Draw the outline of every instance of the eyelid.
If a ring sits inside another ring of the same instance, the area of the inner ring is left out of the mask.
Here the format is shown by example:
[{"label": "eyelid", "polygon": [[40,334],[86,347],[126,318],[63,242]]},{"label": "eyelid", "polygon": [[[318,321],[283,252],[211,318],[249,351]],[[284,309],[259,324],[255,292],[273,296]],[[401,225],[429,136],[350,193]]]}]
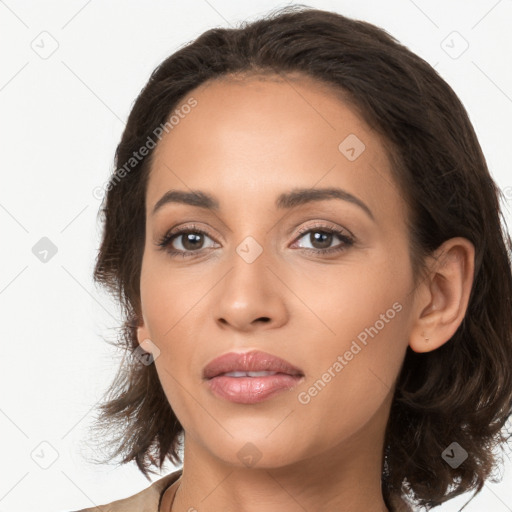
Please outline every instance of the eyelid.
[{"label": "eyelid", "polygon": [[[312,229],[326,229],[326,228],[343,231],[350,237],[354,239],[356,238],[350,230],[331,221],[323,220],[316,220],[311,224],[307,224],[299,229],[293,241],[295,241],[302,235]],[[194,231],[203,233],[212,238],[217,237],[223,239],[223,235],[212,235],[209,228],[200,227],[192,220],[190,224],[185,221],[185,222],[178,225],[168,230],[161,236],[157,239],[169,238],[184,231]],[[296,228],[292,226],[289,230],[288,228],[285,233],[286,237],[290,236]]]},{"label": "eyelid", "polygon": [[223,239],[224,237],[220,234],[212,234],[212,230],[208,226],[208,228],[200,226],[195,221],[190,221],[190,223],[185,222],[175,226],[165,231],[161,236],[157,237],[158,240],[162,240],[164,238],[168,238],[174,235],[179,234],[183,232],[196,232],[203,233],[213,239],[218,238]]},{"label": "eyelid", "polygon": [[324,229],[330,229],[338,231],[346,232],[347,236],[354,239],[356,238],[350,230],[342,226],[336,224],[329,221],[322,221],[316,220],[313,224],[309,224],[299,229],[297,239],[301,235],[315,228],[319,230]]},{"label": "eyelid", "polygon": [[[339,239],[342,243],[332,247],[319,249],[299,247],[295,249],[304,253],[318,255],[323,258],[328,258],[334,255],[342,254],[347,250],[354,246],[357,240],[349,229],[339,226],[329,226],[329,221],[320,221],[316,220],[313,224],[309,224],[300,228],[292,243],[289,247],[292,247],[302,238],[308,233],[316,232],[322,232],[331,234]],[[205,251],[211,252],[216,247],[204,247],[197,250],[184,250],[171,248],[174,240],[186,233],[199,233],[211,239],[216,244],[218,244],[214,236],[211,236],[208,229],[199,228],[194,222],[190,225],[182,224],[174,227],[169,230],[155,243],[159,250],[167,252],[171,258],[191,258],[191,261],[204,255]]]}]

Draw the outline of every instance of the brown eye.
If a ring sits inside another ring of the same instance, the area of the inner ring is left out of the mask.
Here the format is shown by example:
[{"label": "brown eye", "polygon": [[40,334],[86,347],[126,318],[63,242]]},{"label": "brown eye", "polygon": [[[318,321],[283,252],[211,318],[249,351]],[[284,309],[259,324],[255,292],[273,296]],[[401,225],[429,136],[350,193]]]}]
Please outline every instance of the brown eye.
[{"label": "brown eye", "polygon": [[[296,240],[304,239],[310,243],[312,247],[299,247],[302,249],[320,254],[327,254],[344,250],[353,245],[354,239],[343,232],[339,230],[324,226],[316,226],[314,227],[301,230],[300,235]],[[337,239],[342,241],[333,247],[330,245]]]},{"label": "brown eye", "polygon": [[[157,244],[160,248],[164,249],[172,256],[182,255],[183,257],[192,256],[206,248],[211,248],[215,242],[212,239],[207,233],[202,230],[189,226],[172,231],[165,235]],[[205,247],[206,240],[211,240],[213,243]]]},{"label": "brown eye", "polygon": [[182,247],[186,250],[194,250],[201,249],[204,242],[204,235],[200,233],[187,233],[176,235],[170,243],[174,248],[173,242],[177,240],[181,240]]}]

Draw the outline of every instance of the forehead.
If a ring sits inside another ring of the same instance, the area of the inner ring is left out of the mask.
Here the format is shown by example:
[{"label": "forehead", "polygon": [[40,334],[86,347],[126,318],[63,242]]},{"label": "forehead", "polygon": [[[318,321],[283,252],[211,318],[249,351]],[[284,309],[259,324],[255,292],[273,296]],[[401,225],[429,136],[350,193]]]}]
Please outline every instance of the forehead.
[{"label": "forehead", "polygon": [[332,87],[304,76],[255,76],[248,77],[230,77],[205,83],[192,91],[176,106],[176,112],[192,97],[197,103],[163,137],[156,147],[147,191],[148,205],[153,205],[168,188],[209,190],[223,202],[223,198],[231,200],[243,193],[246,206],[252,202],[274,204],[277,190],[288,190],[292,187],[340,186],[376,205],[385,202],[387,188],[390,196],[397,193],[391,174],[387,154],[378,135]]}]

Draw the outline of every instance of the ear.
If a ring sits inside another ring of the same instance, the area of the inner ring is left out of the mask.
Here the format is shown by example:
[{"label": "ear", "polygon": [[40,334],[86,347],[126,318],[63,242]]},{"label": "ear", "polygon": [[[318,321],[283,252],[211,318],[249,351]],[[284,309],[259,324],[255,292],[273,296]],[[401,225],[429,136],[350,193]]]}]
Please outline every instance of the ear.
[{"label": "ear", "polygon": [[145,320],[144,318],[137,327],[137,338],[140,348],[144,351],[145,355],[140,354],[142,353],[137,354],[138,359],[146,366],[154,362],[160,355],[160,350],[158,346],[151,340],[150,334]]},{"label": "ear", "polygon": [[410,335],[409,345],[414,352],[428,352],[436,349],[448,341],[454,334],[462,322],[466,312],[474,278],[474,246],[468,239],[457,237],[446,241],[439,247],[430,259],[428,277],[419,284],[415,294],[413,310],[413,322]]},{"label": "ear", "polygon": [[139,345],[141,345],[144,349],[146,341],[147,340],[151,338],[147,327],[147,323],[145,319],[143,314],[141,314],[142,319],[139,322],[137,326],[137,337]]}]

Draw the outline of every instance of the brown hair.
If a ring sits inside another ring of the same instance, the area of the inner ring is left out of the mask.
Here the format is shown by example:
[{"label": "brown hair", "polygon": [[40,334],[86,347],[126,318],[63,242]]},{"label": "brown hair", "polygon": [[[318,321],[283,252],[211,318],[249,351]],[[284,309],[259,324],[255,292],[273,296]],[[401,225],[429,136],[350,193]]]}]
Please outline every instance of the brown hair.
[{"label": "brown hair", "polygon": [[[463,236],[475,245],[475,276],[466,316],[451,340],[432,352],[416,353],[408,347],[396,387],[385,437],[382,488],[386,503],[406,496],[417,504],[432,507],[471,489],[478,493],[497,463],[494,449],[507,440],[504,426],[512,411],[512,278],[510,257],[512,245],[500,207],[500,192],[490,175],[478,141],[466,111],[454,92],[432,67],[379,27],[333,13],[297,5],[269,13],[266,17],[233,29],[217,28],[209,30],[159,64],[135,102],[116,152],[116,168],[109,184],[103,215],[103,236],[93,278],[113,293],[123,308],[124,324],[117,344],[128,356],[138,347],[136,331],[140,316],[140,276],[145,234],[145,192],[153,150],[126,172],[126,163],[169,118],[172,111],[198,86],[209,80],[253,73],[283,76],[302,73],[334,88],[381,136],[393,165],[394,175],[409,209],[409,225],[412,261],[416,277],[422,272],[424,259],[449,238]],[[147,478],[151,465],[161,469],[166,457],[173,463],[181,462],[182,429],[165,396],[153,364],[146,365],[129,356],[124,358],[97,421],[101,432],[114,431],[109,458],[121,457],[121,464],[134,460]],[[454,440],[470,454],[467,459],[454,469],[440,455]]]}]

